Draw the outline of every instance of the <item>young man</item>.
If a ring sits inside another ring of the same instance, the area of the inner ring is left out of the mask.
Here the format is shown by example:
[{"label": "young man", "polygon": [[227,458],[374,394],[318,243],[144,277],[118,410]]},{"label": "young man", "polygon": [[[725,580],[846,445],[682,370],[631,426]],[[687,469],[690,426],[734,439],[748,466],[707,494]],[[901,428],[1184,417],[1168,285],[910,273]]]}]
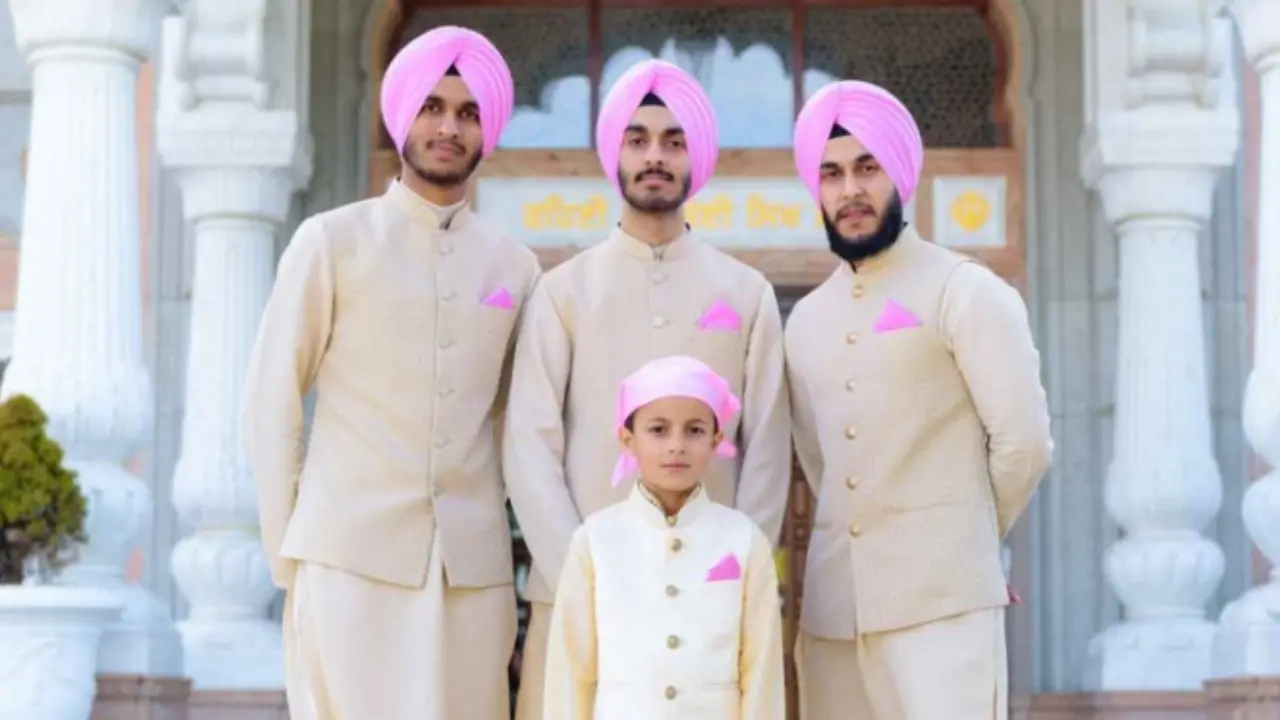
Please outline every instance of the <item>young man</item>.
[{"label": "young man", "polygon": [[1009,599],[1000,559],[1000,542],[1027,504],[1053,453],[1046,399],[1024,304],[1017,291],[975,261],[925,241],[903,222],[903,208],[918,184],[924,153],[920,133],[908,110],[886,90],[861,82],[840,82],[815,94],[798,116],[795,131],[796,170],[822,209],[832,251],[843,260],[831,277],[794,307],[786,332],[796,451],[818,502],[807,560],[798,655],[804,719],[833,720],[854,717],[882,720],[987,720],[1007,717],[1004,607]]},{"label": "young man", "polygon": [[[283,256],[249,371],[244,420],[249,456],[259,492],[262,535],[275,582],[288,591],[284,622],[290,711],[296,719],[450,720],[504,720],[509,717],[507,669],[516,632],[511,550],[493,421],[522,303],[537,280],[538,264],[531,251],[488,226],[467,209],[467,182],[483,157],[492,152],[513,109],[512,79],[504,60],[491,42],[471,30],[441,26],[410,42],[390,63],[382,86],[381,109],[386,127],[402,158],[400,176],[381,197],[338,208],[303,221]],[[306,457],[302,457],[302,400],[313,387],[318,396]]]},{"label": "young man", "polygon": [[621,221],[608,238],[547,273],[529,301],[517,350],[504,443],[504,476],[521,527],[535,562],[526,593],[533,606],[524,652],[517,720],[541,719],[545,654],[553,597],[573,532],[586,516],[628,496],[629,482],[612,486],[610,476],[618,456],[611,401],[622,380],[650,360],[669,355],[689,355],[707,364],[744,400],[741,421],[722,430],[741,447],[739,463],[717,461],[705,483],[712,498],[748,514],[775,544],[781,531],[790,477],[789,417],[779,311],[772,287],[759,272],[690,236],[681,208],[712,176],[717,154],[717,127],[710,101],[695,79],[674,65],[656,60],[638,64],[622,76],[603,101],[597,126],[597,148],[603,169],[625,200]]}]

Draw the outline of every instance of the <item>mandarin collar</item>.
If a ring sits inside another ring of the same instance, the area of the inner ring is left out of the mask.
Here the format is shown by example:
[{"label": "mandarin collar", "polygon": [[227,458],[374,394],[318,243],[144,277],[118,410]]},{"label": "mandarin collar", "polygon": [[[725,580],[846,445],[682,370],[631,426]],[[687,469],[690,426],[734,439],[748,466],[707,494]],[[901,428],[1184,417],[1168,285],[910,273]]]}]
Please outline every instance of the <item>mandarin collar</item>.
[{"label": "mandarin collar", "polygon": [[648,261],[676,261],[688,256],[693,249],[695,242],[688,230],[687,225],[685,232],[662,246],[652,246],[623,231],[620,226],[615,226],[606,242],[624,254],[639,260]]},{"label": "mandarin collar", "polygon": [[463,200],[454,212],[451,220],[444,222],[448,210],[455,209],[455,206],[441,208],[417,195],[397,178],[391,183],[383,197],[395,207],[415,221],[428,227],[434,231],[458,231],[466,228],[471,221],[471,211],[467,200]]},{"label": "mandarin collar", "polygon": [[647,524],[657,529],[686,529],[703,515],[711,503],[703,485],[696,487],[679,512],[673,516],[666,515],[659,502],[637,480],[632,489],[628,501],[636,509]]}]

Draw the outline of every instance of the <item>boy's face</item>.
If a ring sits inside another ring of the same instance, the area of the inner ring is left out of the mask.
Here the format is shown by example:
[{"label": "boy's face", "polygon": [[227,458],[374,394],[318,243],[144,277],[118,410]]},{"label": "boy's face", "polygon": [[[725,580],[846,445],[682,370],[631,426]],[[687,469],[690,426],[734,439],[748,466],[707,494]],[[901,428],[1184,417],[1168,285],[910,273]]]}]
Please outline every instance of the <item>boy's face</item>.
[{"label": "boy's face", "polygon": [[639,461],[642,482],[653,490],[679,493],[690,490],[703,480],[715,449],[724,435],[716,427],[714,415],[706,404],[696,399],[680,397],[670,397],[656,400],[638,409],[633,416],[632,430],[624,428],[619,432],[622,443]]}]

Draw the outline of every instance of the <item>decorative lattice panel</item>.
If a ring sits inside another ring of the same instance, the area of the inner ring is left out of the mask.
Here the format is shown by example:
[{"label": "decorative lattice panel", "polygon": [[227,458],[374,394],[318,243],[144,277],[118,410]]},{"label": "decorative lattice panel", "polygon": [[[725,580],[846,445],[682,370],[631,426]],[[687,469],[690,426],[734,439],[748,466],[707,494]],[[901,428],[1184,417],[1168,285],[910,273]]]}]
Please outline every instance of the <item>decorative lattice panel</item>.
[{"label": "decorative lattice panel", "polygon": [[899,96],[914,114],[928,147],[974,148],[999,146],[1001,140],[993,113],[997,92],[996,42],[978,10],[971,8],[936,8],[908,7],[858,10],[816,7],[805,12],[804,42],[806,75],[818,73],[839,78],[856,78],[880,84]]}]

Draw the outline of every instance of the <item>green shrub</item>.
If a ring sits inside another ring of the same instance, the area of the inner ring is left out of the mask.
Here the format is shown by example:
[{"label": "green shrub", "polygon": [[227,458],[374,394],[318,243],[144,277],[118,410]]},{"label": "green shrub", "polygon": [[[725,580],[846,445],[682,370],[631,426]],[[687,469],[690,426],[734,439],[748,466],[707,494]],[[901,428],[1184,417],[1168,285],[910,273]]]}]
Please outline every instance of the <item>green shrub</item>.
[{"label": "green shrub", "polygon": [[0,405],[0,584],[22,583],[25,560],[34,558],[54,572],[74,559],[76,545],[85,541],[84,523],[86,514],[86,501],[75,480],[75,473],[62,466],[63,450],[45,431],[47,416],[33,399],[25,395],[14,395]]}]

